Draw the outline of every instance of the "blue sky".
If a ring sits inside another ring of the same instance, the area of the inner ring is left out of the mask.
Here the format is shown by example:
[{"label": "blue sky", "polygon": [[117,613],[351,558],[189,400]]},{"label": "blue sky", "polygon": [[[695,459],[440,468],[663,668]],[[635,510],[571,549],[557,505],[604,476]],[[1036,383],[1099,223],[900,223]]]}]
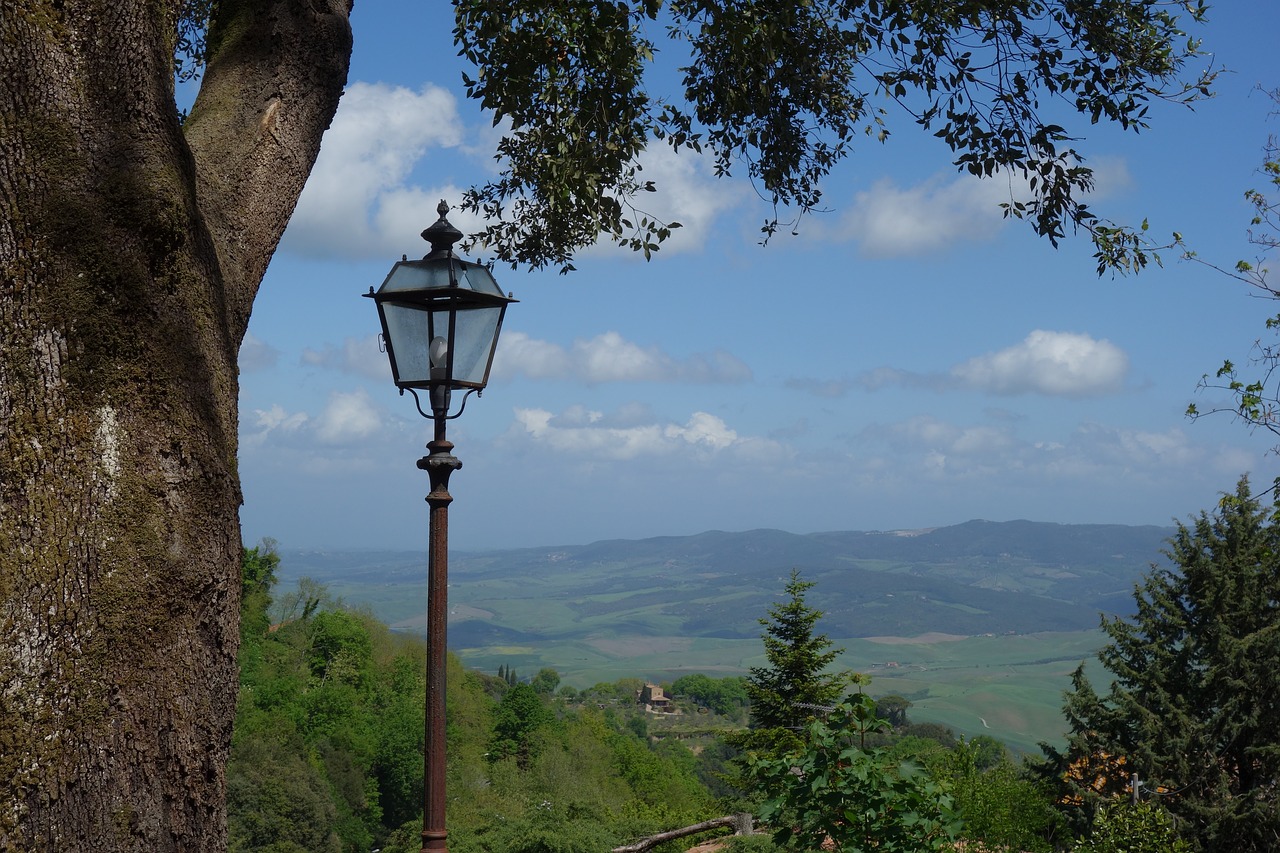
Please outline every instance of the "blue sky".
[{"label": "blue sky", "polygon": [[[797,532],[933,527],[975,518],[1164,525],[1208,507],[1245,472],[1265,487],[1280,471],[1269,439],[1221,416],[1190,422],[1183,415],[1189,401],[1207,409],[1222,398],[1196,391],[1197,380],[1229,357],[1243,364],[1273,307],[1224,277],[1174,257],[1134,278],[1097,278],[1087,239],[1069,239],[1056,249],[998,211],[1009,184],[958,175],[942,144],[891,112],[888,144],[867,140],[825,187],[830,212],[804,220],[799,234],[756,245],[767,209],[743,180],[714,178],[709,163],[656,150],[642,162],[661,188],[651,210],[686,224],[650,263],[613,246],[585,252],[572,275],[497,268],[497,278],[522,301],[509,309],[492,382],[449,429],[464,468],[452,478],[451,545],[471,550],[772,527]],[[398,397],[377,341],[377,311],[361,294],[380,283],[401,254],[421,257],[437,203],[494,174],[492,119],[463,96],[448,5],[383,1],[354,7],[355,49],[348,88],[299,207],[262,286],[241,354],[241,462],[244,539],[274,538],[287,548],[426,548],[426,476],[414,467],[431,431],[408,397]],[[1201,34],[1216,66],[1226,67],[1215,98],[1196,107],[1153,106],[1150,129],[1137,135],[1075,122],[1099,185],[1090,205],[1100,214],[1133,224],[1147,219],[1155,236],[1178,230],[1202,257],[1229,265],[1249,254],[1244,189],[1258,186],[1261,145],[1280,125],[1257,86],[1280,86],[1274,55],[1280,3],[1220,5]],[[463,231],[478,224],[464,215],[450,216]]]}]

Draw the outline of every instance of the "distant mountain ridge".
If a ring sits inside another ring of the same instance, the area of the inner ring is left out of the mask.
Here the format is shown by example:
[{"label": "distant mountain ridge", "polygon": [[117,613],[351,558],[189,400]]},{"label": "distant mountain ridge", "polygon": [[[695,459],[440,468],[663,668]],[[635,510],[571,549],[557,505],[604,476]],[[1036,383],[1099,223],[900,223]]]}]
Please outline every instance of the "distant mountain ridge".
[{"label": "distant mountain ridge", "polygon": [[[758,620],[779,597],[792,567],[817,584],[810,600],[827,612],[820,629],[834,638],[909,636],[930,632],[969,635],[1086,630],[1097,627],[1099,612],[1124,613],[1131,609],[1133,584],[1160,556],[1173,528],[1114,525],[1071,525],[1025,521],[995,522],[975,520],[952,526],[915,530],[795,534],[769,529],[595,542],[583,545],[450,554],[450,646],[456,648],[634,636],[737,639],[759,637]],[[311,576],[354,604],[367,604],[382,618],[405,629],[421,628],[426,555],[413,552],[329,552],[285,550],[281,578]]]}]

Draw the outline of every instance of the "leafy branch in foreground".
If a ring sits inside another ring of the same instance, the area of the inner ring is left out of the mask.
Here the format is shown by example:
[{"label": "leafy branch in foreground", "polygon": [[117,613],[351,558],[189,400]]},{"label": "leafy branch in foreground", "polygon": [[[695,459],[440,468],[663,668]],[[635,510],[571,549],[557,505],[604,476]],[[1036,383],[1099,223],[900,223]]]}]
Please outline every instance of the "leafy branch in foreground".
[{"label": "leafy branch in foreground", "polygon": [[1190,853],[1191,848],[1185,840],[1177,837],[1172,817],[1158,806],[1148,802],[1129,804],[1117,802],[1099,812],[1089,837],[1078,840],[1071,848],[1071,853]]},{"label": "leafy branch in foreground", "polygon": [[[1280,437],[1280,387],[1275,374],[1280,367],[1280,343],[1259,338],[1254,343],[1250,361],[1259,372],[1253,379],[1242,375],[1236,364],[1229,359],[1211,376],[1206,374],[1199,383],[1199,390],[1225,391],[1231,400],[1231,404],[1214,404],[1202,411],[1194,402],[1187,407],[1187,415],[1194,419],[1213,413],[1230,412],[1252,428],[1262,427]],[[1202,259],[1193,251],[1187,250],[1183,257],[1248,285],[1263,299],[1280,300],[1280,289],[1268,279],[1268,264],[1280,244],[1280,138],[1271,134],[1263,148],[1263,161],[1259,170],[1269,187],[1247,190],[1244,196],[1254,210],[1247,233],[1249,242],[1257,252],[1253,260],[1240,260],[1232,267],[1224,267]],[[1280,327],[1280,312],[1265,319],[1265,328],[1273,335]],[[1280,87],[1267,94],[1280,107]]]},{"label": "leafy branch in foreground", "polygon": [[766,797],[759,817],[774,830],[774,841],[790,850],[819,850],[829,838],[837,850],[876,850],[885,853],[949,849],[960,824],[950,796],[921,766],[910,761],[897,761],[885,748],[864,748],[866,734],[885,730],[888,724],[876,717],[874,700],[859,692],[834,708],[825,720],[816,720],[807,727],[802,746],[779,757],[748,756],[748,772]]},{"label": "leafy branch in foreground", "polygon": [[[642,178],[640,161],[651,141],[711,157],[718,176],[742,170],[773,210],[761,229],[765,238],[821,207],[823,181],[862,136],[887,141],[894,106],[950,147],[958,170],[1011,184],[1004,215],[1029,221],[1034,232],[1056,244],[1069,230],[1084,229],[1095,242],[1100,270],[1137,271],[1150,257],[1141,233],[1100,219],[1080,199],[1095,181],[1061,116],[1141,130],[1154,99],[1186,104],[1209,95],[1216,72],[1208,67],[1183,76],[1188,62],[1203,53],[1183,25],[1203,23],[1207,7],[1200,1],[1109,0],[1085,4],[1062,0],[984,0],[980,2],[813,0],[800,3],[663,0],[545,0],[516,9],[499,0],[455,0],[455,42],[477,73],[464,79],[468,93],[508,126],[495,157],[502,166],[498,178],[468,192],[464,205],[493,223],[475,237],[507,262],[570,267],[573,253],[603,235],[649,255],[676,226],[638,212],[636,199],[656,185]],[[649,33],[666,28],[661,47],[677,58],[678,92],[650,94],[659,44]]]}]

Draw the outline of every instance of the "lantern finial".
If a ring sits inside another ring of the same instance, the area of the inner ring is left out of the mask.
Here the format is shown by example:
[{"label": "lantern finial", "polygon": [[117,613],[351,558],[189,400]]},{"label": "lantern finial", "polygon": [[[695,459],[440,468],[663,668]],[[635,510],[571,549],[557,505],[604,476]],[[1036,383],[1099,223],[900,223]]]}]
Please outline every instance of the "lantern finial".
[{"label": "lantern finial", "polygon": [[437,206],[439,218],[436,222],[421,233],[422,238],[431,244],[431,251],[425,258],[446,257],[452,254],[452,246],[463,237],[461,232],[447,220],[447,214],[450,208],[446,201],[442,199]]}]

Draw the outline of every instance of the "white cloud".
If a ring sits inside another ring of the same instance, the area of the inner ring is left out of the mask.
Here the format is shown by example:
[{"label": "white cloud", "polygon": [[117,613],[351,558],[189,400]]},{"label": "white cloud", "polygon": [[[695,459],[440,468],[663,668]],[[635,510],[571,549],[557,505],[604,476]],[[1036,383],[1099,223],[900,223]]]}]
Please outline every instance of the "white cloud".
[{"label": "white cloud", "polygon": [[270,369],[278,362],[280,352],[255,336],[247,332],[240,346],[238,363],[241,372],[251,372]]},{"label": "white cloud", "polygon": [[1055,469],[1082,478],[1098,476],[1100,472],[1128,472],[1151,471],[1162,467],[1177,470],[1207,463],[1210,455],[1204,446],[1194,444],[1183,430],[1175,428],[1163,431],[1137,430],[1090,423],[1079,426],[1066,444],[1053,447],[1041,446],[1038,450],[1051,451],[1055,457]]},{"label": "white cloud", "polygon": [[[672,229],[668,238],[659,245],[658,257],[689,251],[698,251],[705,245],[718,218],[725,212],[739,207],[751,196],[747,184],[730,178],[716,178],[711,154],[685,150],[677,152],[664,142],[654,141],[635,159],[641,168],[637,178],[641,182],[653,181],[655,192],[639,192],[631,201],[635,209],[624,209],[623,218],[637,224],[641,216],[660,223],[679,223],[680,227]],[[643,255],[626,246],[615,245],[607,237],[580,252],[580,256],[615,257],[620,254],[642,260]],[[636,233],[624,231],[624,239]]]},{"label": "white cloud", "polygon": [[1036,393],[1053,396],[1080,397],[1100,395],[1120,390],[1129,368],[1128,358],[1123,350],[1106,340],[1096,340],[1087,334],[1034,330],[1018,345],[978,357],[952,368],[951,374],[967,387],[1001,395]]},{"label": "white cloud", "polygon": [[536,443],[543,444],[557,451],[600,456],[616,459],[631,459],[639,455],[663,452],[661,429],[656,425],[627,428],[598,428],[590,425],[570,426],[554,425],[552,412],[540,409],[518,409],[515,413],[517,425]]},{"label": "white cloud", "polygon": [[242,448],[246,450],[262,446],[269,441],[278,439],[292,441],[296,435],[300,434],[308,424],[309,416],[303,412],[290,413],[277,403],[266,409],[257,409],[242,418],[240,430]]},{"label": "white cloud", "polygon": [[691,444],[705,447],[715,450],[722,450],[731,446],[738,442],[738,434],[730,428],[719,418],[704,412],[694,412],[687,424],[680,426],[669,424],[664,428],[664,437],[671,439],[679,439]]},{"label": "white cloud", "polygon": [[507,331],[500,337],[492,371],[495,376],[510,377],[518,374],[534,379],[551,379],[567,377],[573,373],[574,366],[569,353],[557,344],[532,338],[520,331]]},{"label": "white cloud", "polygon": [[[378,257],[406,252],[422,244],[418,233],[436,219],[436,206],[442,197],[456,204],[464,190],[452,185],[425,188],[408,183],[415,166],[432,149],[454,149],[464,156],[480,158],[478,168],[486,168],[503,127],[466,128],[459,114],[455,97],[445,89],[427,83],[416,92],[403,86],[358,82],[347,88],[281,245],[283,249],[316,257]],[[641,211],[627,217],[634,221],[641,215],[681,225],[662,246],[663,253],[701,248],[717,216],[740,201],[747,189],[716,180],[707,156],[689,152],[675,153],[668,145],[656,143],[641,155],[641,179],[655,181],[657,193],[641,193],[635,201]],[[477,216],[453,210],[449,220],[466,234],[479,230],[482,224]]]},{"label": "white cloud", "polygon": [[511,332],[501,337],[494,367],[495,375],[509,378],[518,374],[533,379],[573,379],[589,383],[671,381],[712,384],[745,382],[751,379],[751,369],[738,358],[721,350],[693,355],[679,360],[656,347],[643,347],[624,338],[616,332],[609,331],[590,339],[577,339],[568,351],[556,344],[531,338],[523,333]]},{"label": "white cloud", "polygon": [[382,426],[381,418],[365,390],[361,389],[350,393],[336,392],[331,395],[326,407],[316,419],[315,425],[316,435],[321,442],[328,444],[342,444],[365,440],[375,435]]},{"label": "white cloud", "polygon": [[510,437],[514,440],[527,440],[556,451],[579,457],[612,460],[633,460],[639,457],[669,456],[676,454],[693,458],[712,458],[725,453],[757,459],[769,453],[780,459],[785,453],[781,445],[768,439],[741,436],[720,418],[705,412],[694,412],[686,423],[633,422],[635,412],[624,413],[622,418],[616,419],[577,406],[558,416],[544,409],[517,409]]},{"label": "white cloud", "polygon": [[[314,257],[371,258],[406,252],[420,246],[419,231],[436,219],[436,204],[442,197],[456,203],[463,189],[450,184],[426,188],[406,183],[417,164],[430,149],[454,149],[485,164],[502,128],[467,128],[460,117],[456,100],[446,89],[427,83],[417,90],[380,83],[355,82],[347,88],[282,243],[282,248]],[[939,175],[913,187],[899,187],[887,178],[856,194],[838,225],[824,226],[818,219],[806,224],[806,235],[859,241],[865,254],[880,258],[936,251],[959,241],[990,239],[1003,225],[999,203],[1029,196],[1023,179],[997,175],[991,178]],[[709,155],[675,150],[656,141],[637,160],[643,167],[639,178],[656,182],[656,193],[641,193],[635,200],[640,215],[681,223],[661,249],[669,253],[702,248],[717,218],[749,197],[747,184],[716,178]],[[1089,195],[1100,198],[1131,183],[1122,160],[1101,158],[1094,163],[1096,190]],[[466,234],[480,229],[479,218],[454,210],[449,219]]]},{"label": "white cloud", "polygon": [[[348,86],[332,124],[324,136],[321,151],[281,245],[284,249],[321,257],[380,257],[423,244],[418,233],[436,219],[435,207],[441,197],[456,200],[462,193],[454,186],[428,192],[403,186],[417,162],[429,149],[461,146],[464,130],[452,93],[427,83],[417,93],[404,87],[358,82]],[[451,222],[464,230],[470,224],[451,215]]]},{"label": "white cloud", "polygon": [[292,451],[302,451],[317,445],[347,444],[367,440],[383,429],[385,425],[380,412],[364,390],[351,392],[335,392],[331,394],[323,410],[314,417],[306,412],[289,412],[277,403],[266,409],[257,409],[241,421],[241,440],[246,447],[255,448],[268,444],[288,448]]},{"label": "white cloud", "polygon": [[1133,179],[1126,162],[1123,158],[1108,156],[1100,156],[1090,160],[1089,164],[1093,171],[1094,189],[1087,195],[1090,200],[1101,200],[1120,193],[1132,187]]},{"label": "white cloud", "polygon": [[656,347],[644,348],[623,338],[618,332],[609,331],[590,340],[577,340],[574,344],[571,357],[579,375],[591,382],[630,381],[658,381],[673,373],[674,362]]},{"label": "white cloud", "polygon": [[[999,173],[986,179],[967,174],[953,175],[940,174],[914,186],[900,187],[888,178],[877,181],[870,189],[856,193],[850,207],[835,226],[824,226],[819,219],[809,235],[821,239],[857,240],[864,255],[877,258],[910,256],[939,251],[962,241],[982,241],[992,239],[1007,222],[999,205],[1017,200],[1028,201],[1032,194],[1025,179],[1010,173]],[[1094,189],[1083,196],[1093,200],[1103,199],[1129,187],[1132,181],[1125,162],[1118,158],[1101,157],[1089,163],[1094,173]]]},{"label": "white cloud", "polygon": [[609,413],[587,408],[580,404],[572,405],[551,419],[550,425],[557,428],[591,426],[602,428],[626,429],[645,425],[654,421],[654,416],[650,407],[646,404],[638,402],[625,403],[614,411]]},{"label": "white cloud", "polygon": [[346,337],[341,345],[326,344],[320,349],[305,348],[300,356],[303,364],[355,374],[377,380],[386,380],[390,378],[390,368],[387,355],[379,346],[379,336],[375,334],[359,338]]},{"label": "white cloud", "polygon": [[892,385],[938,392],[963,389],[1004,396],[1028,394],[1074,398],[1092,397],[1115,393],[1121,390],[1129,370],[1129,358],[1123,350],[1108,340],[1099,340],[1083,333],[1034,330],[1019,344],[973,358],[954,366],[947,373],[916,373],[886,366],[867,371],[852,379],[824,381],[800,378],[789,379],[786,386],[822,397],[840,397],[856,386],[872,392]]},{"label": "white cloud", "polygon": [[1148,482],[1176,481],[1192,474],[1200,479],[1210,472],[1227,482],[1255,462],[1248,454],[1228,447],[1194,443],[1181,428],[1153,431],[1084,423],[1062,439],[1029,439],[1018,435],[1012,423],[955,425],[926,415],[900,422],[876,425],[858,435],[859,448],[870,453],[860,464],[864,472],[888,479],[971,482],[981,481],[996,489],[1024,486],[1052,494],[1053,483],[1103,489],[1116,487],[1128,480]]},{"label": "white cloud", "polygon": [[1003,220],[999,204],[1010,200],[1011,189],[1007,181],[996,179],[983,180],[965,175],[946,180],[938,176],[913,187],[900,188],[887,178],[877,181],[870,189],[855,194],[850,211],[842,218],[834,236],[858,241],[861,251],[869,257],[893,257],[937,251],[963,240],[987,240],[1002,228]]},{"label": "white cloud", "polygon": [[276,430],[287,432],[294,432],[304,425],[308,420],[308,415],[302,412],[288,413],[278,404],[273,404],[268,410],[254,410],[252,423],[262,432],[270,432]]},{"label": "white cloud", "polygon": [[448,215],[448,221],[465,234],[472,233],[480,228],[480,220],[475,214],[464,212],[456,206],[464,194],[464,189],[450,185],[427,190],[413,186],[398,187],[384,192],[378,199],[376,211],[373,215],[373,230],[385,249],[381,249],[375,254],[398,253],[418,257],[428,254],[429,246],[421,237],[422,230],[439,219],[438,207],[441,200],[445,200],[453,206]]},{"label": "white cloud", "polygon": [[870,430],[868,434],[877,437],[908,459],[916,459],[915,466],[938,475],[945,473],[952,475],[992,470],[1012,464],[1022,448],[1010,428],[985,425],[961,426],[926,416],[921,416],[899,423]]},{"label": "white cloud", "polygon": [[739,205],[748,192],[744,183],[714,177],[710,155],[684,151],[677,153],[667,144],[656,141],[637,158],[642,167],[639,179],[655,181],[656,193],[641,193],[634,203],[650,216],[664,222],[677,221],[681,224],[662,245],[660,252],[669,253],[699,249],[703,246],[716,219],[723,212]]}]

